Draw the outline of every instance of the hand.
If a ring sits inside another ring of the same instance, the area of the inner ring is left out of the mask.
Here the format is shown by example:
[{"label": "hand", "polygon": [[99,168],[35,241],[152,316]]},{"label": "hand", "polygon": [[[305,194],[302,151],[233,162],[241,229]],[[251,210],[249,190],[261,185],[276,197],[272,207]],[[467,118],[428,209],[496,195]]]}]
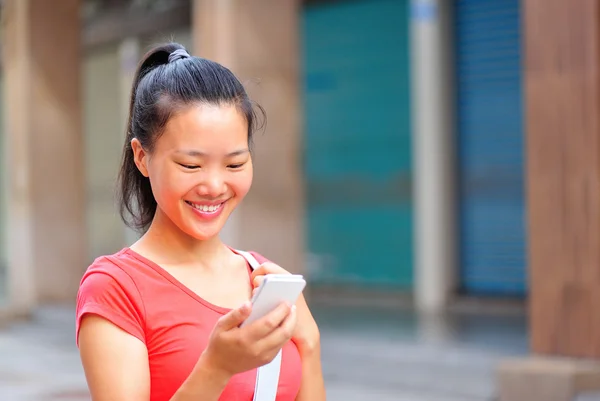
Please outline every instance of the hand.
[{"label": "hand", "polygon": [[290,340],[296,324],[296,308],[282,304],[265,316],[242,328],[238,326],[250,315],[251,305],[248,301],[239,308],[231,311],[220,319],[212,331],[208,345],[201,358],[205,365],[227,377],[262,366],[272,361],[281,348]]},{"label": "hand", "polygon": [[[319,349],[320,345],[320,335],[318,327],[310,311],[303,295],[301,294],[296,303],[298,323],[292,335],[292,339],[298,347],[301,353],[309,353]],[[263,264],[252,272],[253,295],[263,280],[266,274],[291,274],[281,267],[273,263],[268,262]]]}]

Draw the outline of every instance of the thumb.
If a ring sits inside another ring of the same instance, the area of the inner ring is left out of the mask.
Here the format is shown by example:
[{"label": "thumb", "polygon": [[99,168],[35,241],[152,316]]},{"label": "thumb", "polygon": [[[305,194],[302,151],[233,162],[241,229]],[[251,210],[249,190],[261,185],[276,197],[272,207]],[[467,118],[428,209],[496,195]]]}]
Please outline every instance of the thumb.
[{"label": "thumb", "polygon": [[249,316],[252,306],[250,302],[246,302],[236,309],[232,310],[218,320],[217,326],[222,330],[227,331],[237,327]]},{"label": "thumb", "polygon": [[266,275],[268,273],[266,269],[265,265],[260,265],[260,266],[253,270],[251,275],[251,279],[253,280],[257,277]]}]

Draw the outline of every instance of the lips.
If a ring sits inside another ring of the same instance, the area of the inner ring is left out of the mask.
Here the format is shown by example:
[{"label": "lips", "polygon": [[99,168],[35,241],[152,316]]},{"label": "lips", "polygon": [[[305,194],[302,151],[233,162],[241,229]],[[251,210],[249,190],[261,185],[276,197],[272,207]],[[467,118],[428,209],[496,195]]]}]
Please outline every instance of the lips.
[{"label": "lips", "polygon": [[194,214],[198,217],[203,220],[209,220],[216,219],[221,213],[224,209],[224,206],[227,201],[224,201],[220,203],[197,203],[189,201],[185,201],[186,204],[191,207]]}]

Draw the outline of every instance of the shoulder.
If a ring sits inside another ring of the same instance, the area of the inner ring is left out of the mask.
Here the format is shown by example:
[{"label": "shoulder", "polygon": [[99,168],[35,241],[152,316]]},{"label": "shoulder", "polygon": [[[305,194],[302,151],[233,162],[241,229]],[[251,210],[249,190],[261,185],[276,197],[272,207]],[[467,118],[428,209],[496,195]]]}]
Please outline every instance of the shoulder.
[{"label": "shoulder", "polygon": [[110,289],[110,287],[115,286],[121,287],[125,290],[131,290],[131,286],[135,287],[135,283],[131,275],[131,267],[122,256],[123,250],[115,254],[101,256],[95,259],[93,263],[86,270],[81,280],[79,290],[80,294],[89,291],[102,291]]},{"label": "shoulder", "polygon": [[116,324],[127,331],[134,334],[138,337],[142,337],[140,328],[143,324],[145,316],[145,308],[136,283],[130,273],[131,268],[121,256],[121,252],[113,255],[107,255],[99,257],[88,267],[81,280],[76,303],[77,331],[79,330],[80,321],[86,313],[98,315]]}]

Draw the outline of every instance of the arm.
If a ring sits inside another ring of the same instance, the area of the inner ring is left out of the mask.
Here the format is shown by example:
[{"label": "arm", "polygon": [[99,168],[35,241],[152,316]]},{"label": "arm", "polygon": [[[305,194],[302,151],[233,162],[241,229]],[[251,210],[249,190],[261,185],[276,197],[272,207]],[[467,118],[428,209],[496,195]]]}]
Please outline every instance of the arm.
[{"label": "arm", "polygon": [[[80,353],[84,370],[93,401],[148,401],[150,397],[150,379],[147,349],[144,343],[137,338],[127,333],[103,318],[92,314],[88,314],[82,318],[79,335]],[[173,401],[217,401],[229,379],[228,375],[214,371],[201,359],[186,381],[171,399]]]},{"label": "arm", "polygon": [[82,318],[79,335],[79,342],[80,354],[85,374],[93,401],[126,401],[147,401],[150,397],[150,381],[148,363],[148,357],[145,345],[138,339],[115,326],[106,320],[96,315],[88,314]]},{"label": "arm", "polygon": [[300,390],[295,401],[326,401],[326,392],[322,370],[321,357],[320,332],[303,295],[298,301],[299,313],[299,319],[304,325],[298,328],[298,338],[295,340],[299,349],[302,362],[302,380]]},{"label": "arm", "polygon": [[321,364],[320,346],[318,346],[310,351],[304,351],[301,353],[302,365],[302,380],[300,390],[296,398],[296,401],[326,401],[326,393]]}]

